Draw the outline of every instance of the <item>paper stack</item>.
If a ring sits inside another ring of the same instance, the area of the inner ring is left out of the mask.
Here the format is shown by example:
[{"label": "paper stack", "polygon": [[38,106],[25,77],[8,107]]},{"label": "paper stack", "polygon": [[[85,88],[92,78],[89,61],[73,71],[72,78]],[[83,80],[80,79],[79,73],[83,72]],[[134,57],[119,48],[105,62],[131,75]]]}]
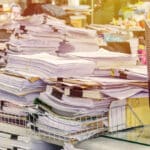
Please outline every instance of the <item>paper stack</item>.
[{"label": "paper stack", "polygon": [[25,72],[25,73],[37,75],[42,78],[57,77],[57,76],[62,77],[66,76],[69,77],[76,76],[80,76],[91,75],[95,67],[95,64],[92,62],[87,60],[81,59],[72,59],[55,56],[45,53],[40,53],[42,54],[26,55],[12,55],[9,57],[8,64],[6,68],[6,69],[20,72]]},{"label": "paper stack", "polygon": [[[81,141],[90,137],[98,133],[102,132],[108,127],[114,126],[117,124],[113,124],[114,120],[116,117],[116,113],[111,113],[111,119],[108,115],[108,111],[111,111],[110,105],[114,102],[116,103],[120,103],[120,105],[114,108],[122,111],[120,113],[126,114],[124,110],[120,109],[121,107],[125,108],[126,102],[122,104],[122,101],[139,93],[144,92],[148,94],[148,90],[140,87],[136,86],[137,82],[141,83],[136,80],[131,80],[114,78],[98,77],[84,77],[82,78],[52,78],[46,81],[51,84],[48,85],[46,91],[40,94],[40,97],[35,102],[38,106],[40,114],[35,125],[38,132],[42,133],[46,136],[48,136],[66,141],[75,141],[73,142]],[[118,127],[122,123],[122,127],[126,128],[126,122],[124,115],[124,122],[120,122],[119,121]],[[111,120],[108,123],[108,118]]]},{"label": "paper stack", "polygon": [[14,53],[29,54],[45,52],[53,54],[55,54],[55,52],[59,53],[63,53],[75,51],[97,51],[99,48],[98,44],[96,31],[88,29],[80,29],[71,27],[64,24],[64,23],[57,19],[44,15],[36,15],[29,18],[25,18],[20,21],[16,22],[12,28],[14,30],[15,30],[8,45],[10,52],[10,53]]},{"label": "paper stack", "polygon": [[115,76],[116,72],[118,71],[115,71],[120,69],[118,68],[130,68],[128,67],[136,68],[137,66],[136,67],[137,60],[137,56],[133,56],[133,55],[116,52],[112,52],[102,48],[97,51],[91,52],[84,51],[86,52],[70,52],[63,54],[60,55],[62,56],[72,58],[76,58],[85,59],[91,61],[93,61],[95,64],[95,69],[93,73],[93,76],[97,76],[108,77]]},{"label": "paper stack", "polygon": [[[64,24],[57,21],[52,21],[52,19],[48,16],[46,16],[46,24],[51,26],[57,30],[60,33],[66,36],[65,37],[64,42],[60,43],[59,51],[57,52],[61,53],[65,53],[71,51],[97,51],[99,49],[97,33],[95,30],[75,28]],[[65,44],[65,49],[64,47]]]},{"label": "paper stack", "polygon": [[[0,131],[4,132],[4,128],[9,133],[13,132],[14,128],[18,132],[26,134],[25,136],[29,136],[24,131],[28,129],[37,136],[52,139],[60,140],[64,142],[73,142],[81,141],[108,130],[108,127],[116,126],[116,120],[124,126],[126,121],[125,113],[125,109],[118,114],[111,112],[112,106],[117,106],[115,112],[119,113],[120,105],[126,106],[126,99],[141,93],[147,94],[147,75],[134,69],[127,69],[127,67],[136,65],[137,57],[126,54],[111,52],[104,49],[99,49],[95,39],[96,35],[95,31],[84,29],[78,29],[66,26],[64,23],[44,15],[32,16],[29,20],[25,19],[16,23],[15,30],[8,45],[9,52],[14,54],[9,55],[8,63],[5,69],[1,70],[0,79]],[[122,79],[109,77],[112,76],[122,77],[121,76],[122,71],[127,77]],[[104,71],[102,77],[101,77],[101,70]],[[122,122],[118,119],[119,117],[124,121]]]},{"label": "paper stack", "polygon": [[129,67],[117,69],[114,70],[114,76],[122,78],[131,79],[131,80],[133,79],[147,82],[148,79],[147,68],[146,66],[142,65],[143,66]]},{"label": "paper stack", "polygon": [[[107,130],[108,120],[108,112],[110,103],[114,100],[100,93],[100,85],[95,81],[88,79],[68,78],[64,78],[60,81],[54,82],[54,78],[48,81],[53,85],[48,85],[46,91],[40,94],[40,98],[35,101],[39,109],[40,114],[35,125],[37,127],[37,131],[47,136],[64,141],[70,141],[75,142],[84,140],[93,136],[96,134],[101,133]],[[94,94],[96,95],[94,98]]]},{"label": "paper stack", "polygon": [[64,26],[64,30],[60,32],[63,32],[61,33],[65,34],[65,39],[64,41],[60,43],[60,46],[58,52],[61,53],[73,52],[74,51],[81,52],[86,51],[84,52],[93,51],[98,51],[99,49],[97,37],[97,35],[95,31],[86,29],[80,29],[67,26]]},{"label": "paper stack", "polygon": [[15,30],[14,34],[11,37],[8,46],[10,53],[13,53],[18,54],[16,53],[23,54],[31,54],[44,52],[51,53],[55,54],[56,51],[58,51],[59,43],[64,39],[63,35],[59,34],[60,33],[55,32],[55,29],[46,25],[42,24],[42,25],[35,26],[37,25],[20,25],[20,28]]},{"label": "paper stack", "polygon": [[33,81],[32,82],[22,77],[18,77],[2,73],[0,75],[0,119],[0,123],[8,124],[20,127],[26,128],[29,121],[28,118],[28,108],[32,106],[33,106],[33,102],[39,95],[39,93],[45,90],[45,83],[42,81],[41,80]]}]

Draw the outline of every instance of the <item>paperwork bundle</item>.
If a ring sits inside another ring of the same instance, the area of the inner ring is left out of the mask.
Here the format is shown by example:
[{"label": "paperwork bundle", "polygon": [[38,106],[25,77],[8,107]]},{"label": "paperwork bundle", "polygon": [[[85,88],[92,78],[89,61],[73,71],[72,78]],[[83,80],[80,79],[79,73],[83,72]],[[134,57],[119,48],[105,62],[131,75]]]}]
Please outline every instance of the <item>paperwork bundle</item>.
[{"label": "paperwork bundle", "polygon": [[[36,126],[37,131],[51,137],[59,138],[65,141],[81,141],[104,131],[108,125],[114,125],[112,122],[108,123],[108,112],[110,108],[111,103],[116,102],[117,103],[121,103],[121,100],[125,100],[135,95],[140,93],[144,93],[148,94],[148,90],[137,86],[137,82],[141,82],[137,80],[131,80],[115,78],[97,77],[84,77],[82,78],[52,78],[46,81],[52,84],[47,86],[46,92],[40,94],[39,99],[35,101],[41,113],[37,119]],[[113,113],[111,117],[111,121],[115,119],[116,114]],[[124,109],[126,103],[122,103]],[[125,114],[125,108],[122,112]]]},{"label": "paperwork bundle", "polygon": [[10,93],[14,94],[18,96],[21,96],[29,94],[43,91],[45,89],[45,85],[42,80],[38,80],[34,82],[29,81],[26,79],[13,76],[5,74],[2,74],[1,72],[0,77],[0,89],[4,91],[6,91]]},{"label": "paperwork bundle", "polygon": [[[73,141],[75,142],[84,140],[104,131],[107,130],[108,124],[108,116],[109,106],[111,102],[115,100],[114,98],[111,98],[101,93],[101,86],[100,81],[92,78],[59,78],[58,80],[53,78],[49,80],[52,85],[47,86],[46,92],[40,94],[40,98],[35,101],[41,113],[37,119],[36,125],[37,131],[51,137],[65,141]],[[104,79],[107,81],[109,80]]]},{"label": "paperwork bundle", "polygon": [[[62,42],[60,45],[59,52],[62,53],[70,51],[97,51],[99,48],[97,37],[97,32],[94,30],[87,29],[83,29],[71,27],[61,23],[57,23],[56,21],[51,21],[51,20],[48,16],[45,23],[53,27],[60,33],[64,35],[65,35],[65,42]],[[66,46],[68,45],[68,44],[72,46],[71,48]],[[65,43],[66,47],[64,48],[63,46]]]},{"label": "paperwork bundle", "polygon": [[38,97],[40,92],[45,90],[45,84],[44,82],[40,80],[34,81],[32,82],[22,77],[20,77],[4,74],[1,73],[0,76],[0,118],[0,122],[3,123],[10,124],[23,127],[26,127],[28,119],[27,120],[28,114],[28,107],[34,106],[33,105],[33,101]]},{"label": "paperwork bundle", "polygon": [[9,49],[11,53],[31,54],[36,53],[46,52],[55,54],[55,52],[64,53],[72,51],[84,51],[82,50],[91,51],[97,51],[99,48],[97,40],[97,36],[96,31],[87,29],[80,29],[71,27],[66,25],[62,22],[49,16],[41,15],[37,15],[33,16],[29,19],[25,19],[21,22],[16,23],[15,31],[14,33],[11,37],[9,44]]},{"label": "paperwork bundle", "polygon": [[147,82],[148,78],[147,69],[147,67],[143,65],[143,66],[130,67],[122,68],[114,70],[114,75],[117,77],[128,79],[140,80],[143,81]]},{"label": "paperwork bundle", "polygon": [[66,77],[77,76],[91,75],[95,67],[95,64],[92,62],[87,60],[81,59],[71,59],[60,57],[55,56],[45,53],[40,53],[42,54],[26,55],[12,55],[9,57],[8,64],[6,68],[6,69],[16,71],[17,73],[17,71],[34,74],[37,75],[42,78],[57,77],[57,76],[61,77],[68,76]]},{"label": "paperwork bundle", "polygon": [[8,46],[10,53],[13,53],[18,54],[16,53],[23,54],[31,54],[44,52],[51,53],[55,54],[56,51],[58,51],[59,43],[64,39],[63,35],[57,33],[54,28],[47,26],[49,25],[39,25],[38,26],[32,25],[20,25],[20,28],[15,31],[12,35],[9,42]]},{"label": "paperwork bundle", "polygon": [[67,26],[64,26],[64,29],[59,31],[61,32],[65,35],[65,39],[64,41],[60,43],[59,51],[57,52],[62,53],[66,53],[72,51],[79,52],[77,51],[81,52],[86,51],[86,52],[91,51],[98,51],[99,49],[97,37],[97,35],[95,31],[86,29],[80,29]]},{"label": "paperwork bundle", "polygon": [[138,57],[127,54],[125,54],[117,52],[113,52],[103,49],[98,50],[100,51],[92,52],[72,52],[71,54],[71,52],[64,55],[64,56],[80,58],[90,60],[94,62],[95,62],[97,68],[99,69],[103,69],[118,68],[128,66],[135,66],[136,64],[137,58]]}]

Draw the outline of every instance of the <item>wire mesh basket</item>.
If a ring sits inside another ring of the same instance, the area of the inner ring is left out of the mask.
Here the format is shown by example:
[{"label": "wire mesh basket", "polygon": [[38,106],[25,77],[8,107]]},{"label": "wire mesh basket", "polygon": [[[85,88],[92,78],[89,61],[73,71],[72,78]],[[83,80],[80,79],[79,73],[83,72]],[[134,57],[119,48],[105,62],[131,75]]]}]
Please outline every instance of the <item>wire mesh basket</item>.
[{"label": "wire mesh basket", "polygon": [[[108,128],[105,122],[108,122],[108,118],[107,113],[105,113],[102,115],[90,116],[73,118],[70,120],[65,118],[66,120],[59,118],[55,113],[47,114],[30,114],[31,130],[31,136],[35,135],[36,136],[42,140],[44,140],[50,143],[53,143],[59,145],[64,145],[64,143],[70,143],[74,144],[80,141],[82,141],[95,136],[96,135],[101,134],[108,130]],[[50,119],[51,123],[51,125],[49,121],[49,124],[46,122],[47,118]],[[67,128],[69,127],[73,129],[71,129]],[[76,127],[76,128],[73,127],[77,126]],[[60,124],[59,122],[60,120]],[[68,124],[67,122],[68,120]]]},{"label": "wire mesh basket", "polygon": [[144,125],[142,121],[133,109],[132,106],[131,106],[124,101],[125,100],[120,100],[119,102],[115,101],[115,102],[111,104],[109,112],[109,132],[116,132],[129,129],[133,128],[145,126]]},{"label": "wire mesh basket", "polygon": [[[94,138],[109,132],[114,132],[127,129],[136,127],[143,126],[142,122],[134,111],[131,106],[125,103],[125,101],[119,100],[118,101],[114,101],[110,106],[109,113],[107,112],[103,113],[103,115],[97,115],[90,117],[91,116],[83,117],[78,117],[67,120],[73,127],[73,124],[78,125],[79,125],[80,129],[78,132],[78,130],[70,132],[66,129],[63,130],[63,124],[61,123],[57,123],[56,126],[49,126],[49,122],[47,122],[47,118],[48,118],[54,121],[55,120],[62,121],[63,119],[58,117],[55,113],[44,113],[39,112],[37,108],[31,108],[34,110],[29,113],[29,110],[26,117],[8,114],[1,112],[0,115],[0,131],[2,132],[6,132],[27,137],[31,137],[31,138],[62,146],[66,143],[77,144],[77,143],[90,138]],[[66,123],[68,122],[63,122]]]}]

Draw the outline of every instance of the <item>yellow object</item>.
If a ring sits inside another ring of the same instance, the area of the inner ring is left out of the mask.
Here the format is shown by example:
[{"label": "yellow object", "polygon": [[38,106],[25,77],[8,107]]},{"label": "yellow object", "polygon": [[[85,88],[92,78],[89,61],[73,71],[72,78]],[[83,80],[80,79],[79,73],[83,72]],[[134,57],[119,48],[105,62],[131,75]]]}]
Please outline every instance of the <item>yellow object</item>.
[{"label": "yellow object", "polygon": [[115,70],[113,69],[111,69],[111,76],[114,77],[115,75]]},{"label": "yellow object", "polygon": [[83,27],[85,27],[87,23],[87,19],[85,15],[81,15],[77,16],[70,16],[70,22],[72,26],[80,28]]},{"label": "yellow object", "polygon": [[[149,99],[148,97],[144,98],[131,98],[127,99],[127,104],[130,105],[133,110],[138,117],[143,123],[145,125],[150,125],[150,114]],[[127,127],[134,127],[140,125],[141,125],[138,120],[135,116],[128,107],[126,113],[127,114],[126,117],[127,117],[126,119],[127,123]]]},{"label": "yellow object", "polygon": [[5,3],[4,5],[3,3],[3,11],[6,12],[10,12],[11,10],[11,9],[9,4]]},{"label": "yellow object", "polygon": [[32,0],[32,3],[46,3],[48,1],[46,0]]},{"label": "yellow object", "polygon": [[140,44],[139,46],[139,50],[140,49],[144,50],[145,48],[145,46]]}]

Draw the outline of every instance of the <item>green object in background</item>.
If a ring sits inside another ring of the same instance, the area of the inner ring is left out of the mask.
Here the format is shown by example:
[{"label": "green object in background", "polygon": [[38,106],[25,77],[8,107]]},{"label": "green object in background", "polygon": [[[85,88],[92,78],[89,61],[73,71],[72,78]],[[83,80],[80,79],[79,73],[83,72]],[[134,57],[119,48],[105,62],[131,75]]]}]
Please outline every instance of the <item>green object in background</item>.
[{"label": "green object in background", "polygon": [[115,14],[114,9],[114,4],[113,6],[114,1],[113,3],[114,0],[107,0],[103,2],[101,7],[100,8],[95,10],[94,13],[94,23],[97,24],[106,24],[112,21],[113,16],[114,18],[114,12]]},{"label": "green object in background", "polygon": [[[120,11],[122,7],[126,6],[128,0],[94,0],[94,23],[97,24],[107,24],[111,22],[113,18],[118,18],[119,16],[119,11]],[[89,0],[80,0],[80,4],[91,5],[91,1]]]}]

